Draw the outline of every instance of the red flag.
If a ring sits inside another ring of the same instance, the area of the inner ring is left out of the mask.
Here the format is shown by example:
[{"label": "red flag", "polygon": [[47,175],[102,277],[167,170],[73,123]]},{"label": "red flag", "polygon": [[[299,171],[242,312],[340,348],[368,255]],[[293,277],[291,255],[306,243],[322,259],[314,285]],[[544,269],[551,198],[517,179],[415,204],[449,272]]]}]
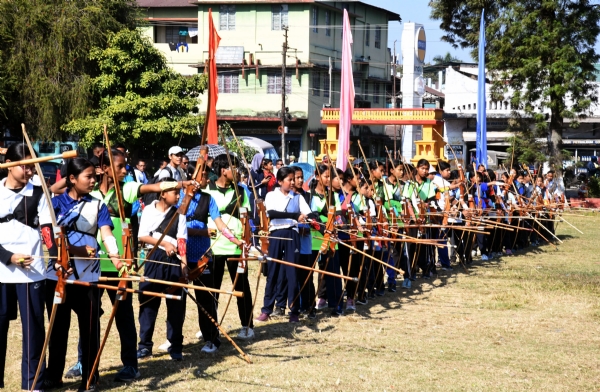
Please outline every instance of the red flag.
[{"label": "red flag", "polygon": [[204,131],[208,139],[208,144],[218,144],[218,133],[216,109],[216,105],[218,98],[218,86],[217,71],[215,55],[221,39],[216,30],[213,20],[212,13],[212,9],[209,8],[208,15],[209,37],[208,70],[209,77],[208,88],[208,103],[205,120]]}]

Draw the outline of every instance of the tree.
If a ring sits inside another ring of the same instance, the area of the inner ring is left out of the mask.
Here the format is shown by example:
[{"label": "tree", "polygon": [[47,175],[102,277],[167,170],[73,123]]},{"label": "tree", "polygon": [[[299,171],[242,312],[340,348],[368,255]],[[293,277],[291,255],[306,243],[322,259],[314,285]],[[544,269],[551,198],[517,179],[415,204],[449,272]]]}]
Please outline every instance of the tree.
[{"label": "tree", "polygon": [[82,144],[87,145],[101,138],[103,124],[107,125],[109,132],[116,141],[126,142],[128,148],[135,149],[144,145],[158,147],[162,153],[166,153],[165,146],[170,146],[174,137],[196,134],[204,118],[198,115],[198,97],[206,87],[206,78],[203,74],[186,78],[169,68],[163,55],[155,48],[147,37],[143,37],[138,30],[122,30],[109,36],[106,48],[96,47],[92,49],[89,57],[100,70],[100,74],[91,80],[92,110],[84,117],[72,120],[62,128],[66,131],[80,135]]},{"label": "tree", "polygon": [[[219,126],[219,145],[225,145],[230,152],[235,154],[240,157],[240,151],[246,161],[249,165],[251,163],[254,156],[257,152],[254,148],[248,146],[238,139],[237,143],[233,136],[233,130],[230,124],[225,122]],[[244,160],[240,158],[240,161],[243,164]]]},{"label": "tree", "polygon": [[20,123],[24,122],[35,136],[45,139],[60,139],[59,128],[70,120],[84,115],[90,110],[90,78],[96,71],[88,56],[91,49],[105,45],[108,34],[126,27],[134,28],[138,22],[138,11],[133,0],[13,0],[0,2],[0,77],[4,77],[4,98],[7,103],[4,111],[0,112],[0,121],[2,125],[19,133]]},{"label": "tree", "polygon": [[493,80],[492,95],[503,101],[509,89],[513,91],[510,101],[515,113],[520,111],[534,120],[535,125],[534,136],[547,136],[549,141],[547,151],[551,163],[560,168],[561,154],[559,148],[565,119],[571,119],[571,127],[578,127],[577,120],[586,116],[591,106],[598,98],[592,82],[595,78],[594,64],[600,59],[594,48],[600,29],[600,7],[586,0],[431,0],[432,17],[441,21],[440,27],[447,33],[441,38],[456,47],[473,48],[472,57],[477,58],[479,27],[482,9],[485,8],[486,36],[486,64]]},{"label": "tree", "polygon": [[455,57],[449,52],[447,52],[444,56],[438,55],[435,56],[432,60],[434,64],[442,64],[454,62],[461,62],[461,60]]}]

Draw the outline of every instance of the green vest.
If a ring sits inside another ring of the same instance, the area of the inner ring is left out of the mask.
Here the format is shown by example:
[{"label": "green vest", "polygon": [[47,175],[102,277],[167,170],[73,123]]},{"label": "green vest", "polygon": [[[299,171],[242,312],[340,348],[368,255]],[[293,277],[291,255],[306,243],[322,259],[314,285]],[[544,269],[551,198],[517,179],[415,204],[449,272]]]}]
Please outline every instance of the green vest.
[{"label": "green vest", "polygon": [[[241,240],[243,232],[243,228],[240,220],[238,219],[240,207],[245,208],[250,212],[250,205],[244,189],[238,186],[237,194],[233,184],[224,192],[212,182],[203,192],[210,194],[214,199],[218,207],[221,214],[221,218],[235,237]],[[241,249],[222,235],[218,234],[216,239],[211,239],[212,251],[214,255],[241,255]],[[212,217],[209,217],[207,228],[217,229],[216,225]],[[238,193],[239,195],[239,205],[237,205],[238,201]]]}]

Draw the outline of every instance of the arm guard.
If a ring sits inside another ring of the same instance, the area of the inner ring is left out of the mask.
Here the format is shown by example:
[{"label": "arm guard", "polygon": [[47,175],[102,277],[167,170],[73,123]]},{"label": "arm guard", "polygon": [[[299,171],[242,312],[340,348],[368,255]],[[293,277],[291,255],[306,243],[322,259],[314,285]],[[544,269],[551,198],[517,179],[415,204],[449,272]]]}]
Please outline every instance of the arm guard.
[{"label": "arm guard", "polygon": [[185,256],[186,254],[186,239],[182,238],[178,238],[177,240],[177,244],[178,254],[181,256]]}]

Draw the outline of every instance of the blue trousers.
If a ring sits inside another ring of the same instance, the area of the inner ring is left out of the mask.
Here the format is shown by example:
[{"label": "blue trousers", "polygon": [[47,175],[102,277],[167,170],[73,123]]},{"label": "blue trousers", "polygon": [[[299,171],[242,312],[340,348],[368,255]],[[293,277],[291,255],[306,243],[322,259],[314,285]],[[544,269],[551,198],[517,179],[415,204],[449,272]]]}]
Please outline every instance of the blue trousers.
[{"label": "blue trousers", "polygon": [[[71,309],[77,314],[82,353],[81,363],[82,369],[82,380],[80,385],[84,390],[99,348],[99,293],[97,288],[73,285],[66,285],[66,299],[65,303],[57,306],[56,317],[50,338],[48,362],[47,368],[44,374],[44,378],[54,382],[62,380],[64,370],[69,334],[74,332],[70,331]],[[46,279],[46,306],[49,318],[53,307],[54,293],[57,281]],[[97,383],[99,375],[97,369],[92,380],[92,384]]]},{"label": "blue trousers", "polygon": [[[297,284],[300,291],[300,309],[304,311],[310,311],[314,305],[315,301],[315,287],[313,279],[313,273],[314,272],[302,269],[297,269],[296,273],[297,277]],[[305,266],[313,268],[316,266],[315,260],[312,254],[300,254],[299,260],[299,264]]]},{"label": "blue trousers", "polygon": [[[212,293],[202,290],[194,290],[198,309],[198,320],[200,331],[201,331],[205,342],[211,341],[216,347],[220,347],[219,331],[215,324],[201,309],[201,307],[216,321],[218,320],[217,309],[217,302]],[[203,274],[198,277],[194,282],[195,285],[207,287],[211,287],[213,283],[214,262],[210,261]],[[190,264],[190,270],[196,268],[197,264]]]},{"label": "blue trousers", "polygon": [[[139,315],[140,333],[139,349],[146,348],[152,352],[153,343],[152,339],[158,312],[160,308],[162,300],[160,298],[152,297],[141,294],[139,296],[140,306]],[[183,320],[182,314],[184,307],[182,301],[172,300],[166,300],[167,312],[167,338],[171,344],[169,351],[170,353],[181,354],[183,338],[182,334]],[[181,269],[178,258],[168,258],[162,249],[157,249],[152,258],[165,263],[174,263],[169,265],[149,262],[145,265],[144,274],[145,277],[164,280],[174,282],[178,282],[181,275]],[[144,291],[161,292],[165,291],[165,286],[161,284],[146,282],[140,282],[139,289]],[[181,290],[177,290],[174,294],[181,295]]]},{"label": "blue trousers", "polygon": [[[296,274],[296,268],[271,261],[267,261],[267,277],[262,313],[271,314],[277,298],[277,293],[282,291],[283,279],[279,277],[282,272],[287,280],[287,294],[288,306],[293,314],[299,314],[300,305],[298,301],[294,301],[298,295],[299,291]],[[283,260],[291,263],[298,264],[300,256],[299,250],[300,244],[299,234],[293,229],[274,230],[271,234],[274,237],[279,237],[270,240],[269,247],[269,256],[274,258]],[[280,238],[286,238],[290,240],[278,239]]]},{"label": "blue trousers", "polygon": [[[17,319],[17,304],[21,315],[22,333],[21,384],[21,389],[30,390],[37,370],[45,337],[44,316],[45,280],[37,282],[27,283],[0,283],[0,388],[4,388],[4,375],[7,346],[7,338],[9,326],[9,321]],[[34,389],[42,389],[43,375],[37,381]],[[45,368],[45,360],[43,360],[42,371],[42,375]]]},{"label": "blue trousers", "polygon": [[[439,261],[444,268],[450,266],[450,259],[448,250],[449,248],[446,247],[442,248],[437,248],[438,258]],[[448,229],[439,228],[441,229],[432,229],[432,239],[447,239],[448,233]]]},{"label": "blue trousers", "polygon": [[[116,327],[119,335],[121,347],[121,361],[124,366],[131,366],[138,370],[137,351],[136,339],[137,335],[132,300],[133,294],[128,293],[125,299],[119,302],[115,318]],[[112,304],[114,304],[116,298],[117,292],[113,290],[106,290]],[[102,272],[102,275],[108,277],[118,277],[118,272]],[[118,286],[119,282],[105,282],[109,285]],[[101,299],[104,290],[101,290],[99,295]],[[131,282],[129,282],[127,287],[131,288]]]}]

